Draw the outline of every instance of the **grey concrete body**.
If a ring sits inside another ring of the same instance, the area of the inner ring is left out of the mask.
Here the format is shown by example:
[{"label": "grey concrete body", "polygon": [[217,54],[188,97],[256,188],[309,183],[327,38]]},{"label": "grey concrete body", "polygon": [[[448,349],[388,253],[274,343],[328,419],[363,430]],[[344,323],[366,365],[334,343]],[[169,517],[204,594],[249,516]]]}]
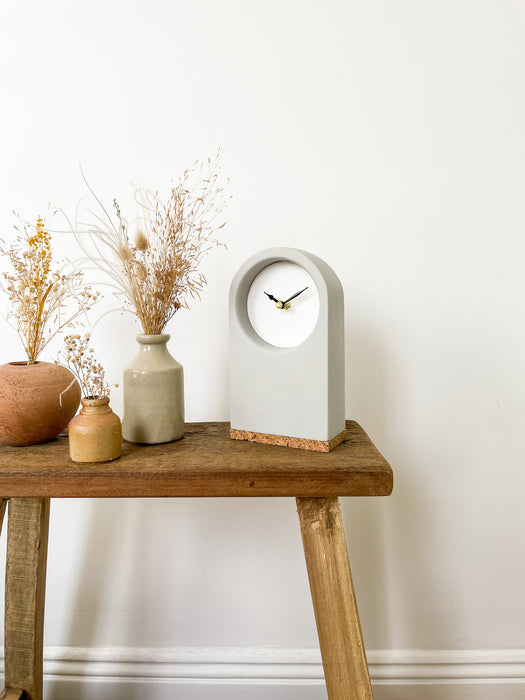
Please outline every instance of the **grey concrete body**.
[{"label": "grey concrete body", "polygon": [[[230,287],[230,389],[231,425],[233,429],[314,440],[328,441],[345,429],[344,354],[344,299],[342,285],[332,269],[322,260],[311,253],[291,248],[271,248],[262,251],[250,258],[237,272]],[[277,348],[262,340],[255,332],[248,318],[247,305],[248,290],[257,274],[267,266],[278,261],[290,261],[302,266],[312,277],[317,287],[319,296],[319,313],[316,326],[306,340],[293,348]]]}]

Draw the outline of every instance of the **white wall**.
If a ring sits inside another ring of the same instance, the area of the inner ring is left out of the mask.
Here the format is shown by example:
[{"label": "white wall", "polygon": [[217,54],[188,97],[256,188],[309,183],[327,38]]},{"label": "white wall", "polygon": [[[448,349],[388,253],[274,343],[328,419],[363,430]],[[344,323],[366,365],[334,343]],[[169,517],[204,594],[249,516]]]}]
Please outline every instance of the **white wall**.
[{"label": "white wall", "polygon": [[[381,698],[410,697],[395,684],[422,677],[431,683],[413,697],[483,697],[468,684],[451,692],[451,681],[525,679],[525,558],[523,554],[525,471],[525,335],[524,324],[525,274],[525,5],[518,0],[421,1],[178,0],[0,1],[0,231],[10,237],[13,208],[28,218],[45,212],[49,201],[71,211],[85,191],[78,165],[104,201],[128,202],[132,177],[162,191],[188,165],[223,148],[223,168],[233,193],[223,237],[229,249],[214,251],[202,266],[209,283],[202,301],[172,320],[171,352],[186,368],[187,420],[228,420],[227,292],[232,275],[245,258],[262,247],[284,244],[308,249],[326,259],[342,279],[346,297],[347,414],[361,423],[396,470],[392,498],[342,501],[363,628]],[[264,647],[283,647],[290,670],[300,654],[302,672],[289,671],[288,686],[303,673],[313,698],[324,698],[317,659],[302,657],[317,644],[294,504],[287,500],[139,501],[53,502],[45,631],[49,672],[68,675],[74,655],[87,675],[100,673],[89,659],[102,647],[115,676],[122,676],[129,649],[152,660],[152,647],[173,649],[164,675],[175,684],[176,648],[192,648],[214,678],[206,648],[221,645],[231,648],[230,662],[243,647],[263,656]],[[100,322],[93,337],[109,375],[119,382],[121,368],[135,353],[133,318],[114,313]],[[17,336],[1,321],[0,362],[21,357]],[[485,697],[522,697],[523,688],[508,683]],[[277,681],[268,697],[293,697]],[[49,698],[60,698],[60,684],[50,679]],[[121,697],[110,686],[93,697]],[[121,411],[121,390],[114,390],[112,405]],[[261,671],[258,688],[276,674]]]}]

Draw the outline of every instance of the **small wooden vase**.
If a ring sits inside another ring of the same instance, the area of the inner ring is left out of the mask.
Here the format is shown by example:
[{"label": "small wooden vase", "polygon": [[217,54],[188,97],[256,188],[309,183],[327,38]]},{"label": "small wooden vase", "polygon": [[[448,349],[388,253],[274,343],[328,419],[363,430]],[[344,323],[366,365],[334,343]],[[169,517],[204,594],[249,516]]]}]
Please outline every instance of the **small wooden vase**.
[{"label": "small wooden vase", "polygon": [[52,439],[65,429],[77,410],[80,401],[81,393],[79,384],[70,370],[56,363],[37,362],[28,366],[27,361],[7,363],[0,367],[0,444],[15,446],[29,445],[46,442]]},{"label": "small wooden vase", "polygon": [[109,405],[109,396],[97,398],[85,398],[81,400],[82,408],[78,415],[70,421],[68,428],[69,440],[69,451],[70,457],[74,462],[83,463],[105,462],[119,458],[121,454],[121,445],[122,437],[121,422],[119,418],[112,410]]}]

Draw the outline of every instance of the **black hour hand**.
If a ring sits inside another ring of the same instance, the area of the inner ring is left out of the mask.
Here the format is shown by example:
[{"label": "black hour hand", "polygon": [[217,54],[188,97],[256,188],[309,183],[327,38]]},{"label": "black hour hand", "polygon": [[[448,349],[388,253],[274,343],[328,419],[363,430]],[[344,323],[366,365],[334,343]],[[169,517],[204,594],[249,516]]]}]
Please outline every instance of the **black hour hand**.
[{"label": "black hour hand", "polygon": [[272,301],[279,303],[279,300],[274,297],[273,295],[266,292],[264,292],[269,298]]}]

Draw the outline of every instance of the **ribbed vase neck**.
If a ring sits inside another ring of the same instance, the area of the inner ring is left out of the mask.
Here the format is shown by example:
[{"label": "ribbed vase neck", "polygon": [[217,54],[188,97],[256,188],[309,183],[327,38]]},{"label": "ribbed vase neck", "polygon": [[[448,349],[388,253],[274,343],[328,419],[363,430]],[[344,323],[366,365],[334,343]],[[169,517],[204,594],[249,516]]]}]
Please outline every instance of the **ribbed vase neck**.
[{"label": "ribbed vase neck", "polygon": [[136,337],[137,342],[141,345],[166,345],[170,338],[170,334],[154,334],[150,335],[144,334],[138,334]]}]

